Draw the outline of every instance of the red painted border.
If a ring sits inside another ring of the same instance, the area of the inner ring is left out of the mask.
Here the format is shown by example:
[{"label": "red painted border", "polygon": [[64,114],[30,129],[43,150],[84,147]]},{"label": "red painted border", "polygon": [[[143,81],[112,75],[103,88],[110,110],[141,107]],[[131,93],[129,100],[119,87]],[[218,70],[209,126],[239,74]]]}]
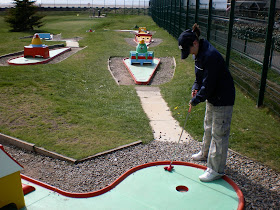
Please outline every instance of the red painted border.
[{"label": "red painted border", "polygon": [[151,75],[149,79],[147,79],[149,80],[145,82],[141,82],[137,81],[137,80],[134,76],[132,72],[131,72],[129,67],[126,65],[125,60],[130,58],[125,58],[124,57],[123,62],[127,69],[133,79],[135,83],[135,84],[140,85],[148,85],[150,82],[155,72],[158,67],[158,66],[160,63],[160,59],[156,58],[153,58],[159,61],[157,65]]},{"label": "red painted border", "polygon": [[[21,174],[22,179],[31,182],[40,186],[58,193],[65,196],[75,198],[85,198],[94,197],[105,193],[109,191],[114,188],[127,177],[133,173],[144,168],[160,165],[169,165],[171,161],[160,161],[158,162],[152,162],[137,166],[129,170],[120,176],[118,179],[108,186],[100,190],[87,193],[73,193],[61,190],[53,186],[44,183]],[[241,210],[244,209],[245,201],[244,202],[244,197],[242,192],[239,188],[229,177],[223,175],[223,179],[227,182],[233,187],[236,192],[239,199],[239,202],[237,210]],[[205,171],[208,167],[192,163],[179,161],[175,161],[171,164],[175,165],[179,165],[188,166],[201,169]]]},{"label": "red painted border", "polygon": [[223,176],[223,179],[227,182],[233,187],[236,192],[239,199],[238,210],[240,210],[244,209],[245,205],[245,200],[242,192],[239,188],[235,183],[233,180],[232,180],[227,176]]},{"label": "red painted border", "polygon": [[[18,64],[10,63],[10,61],[15,59],[18,58],[23,57],[25,56],[20,56],[13,58],[12,58],[7,61],[9,63],[7,64],[19,66],[24,65],[33,65],[40,64],[44,64],[50,61],[60,55],[71,50],[71,48],[68,48],[68,49],[48,59],[43,61],[41,61],[34,63],[30,63]],[[60,49],[62,48],[57,48]]]}]

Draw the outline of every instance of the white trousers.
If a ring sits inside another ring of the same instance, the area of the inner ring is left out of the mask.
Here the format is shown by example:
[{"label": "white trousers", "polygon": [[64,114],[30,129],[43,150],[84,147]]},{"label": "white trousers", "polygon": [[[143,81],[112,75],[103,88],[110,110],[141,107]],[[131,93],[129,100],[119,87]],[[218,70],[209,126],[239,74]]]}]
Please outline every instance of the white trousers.
[{"label": "white trousers", "polygon": [[208,157],[207,162],[207,167],[211,169],[220,174],[224,173],[226,163],[227,155],[229,140],[230,128],[231,120],[232,116],[233,106],[214,106],[206,100],[206,109],[204,121],[204,134],[203,139],[202,152],[203,156]]}]

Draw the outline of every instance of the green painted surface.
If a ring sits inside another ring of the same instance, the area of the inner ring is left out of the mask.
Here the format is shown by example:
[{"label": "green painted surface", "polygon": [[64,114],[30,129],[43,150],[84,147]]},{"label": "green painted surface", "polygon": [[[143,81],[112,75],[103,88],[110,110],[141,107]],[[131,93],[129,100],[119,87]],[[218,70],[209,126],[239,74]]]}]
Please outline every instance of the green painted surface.
[{"label": "green painted surface", "polygon": [[[199,181],[198,176],[202,174],[204,170],[186,166],[174,165],[174,171],[170,172],[164,170],[164,166],[160,165],[142,169],[130,175],[112,190],[102,195],[90,198],[69,198],[23,180],[23,183],[35,186],[37,190],[25,196],[27,210],[48,209],[56,210],[77,209],[152,209],[219,209],[217,210],[237,209],[238,203],[238,198],[236,193],[232,186],[222,179],[214,181],[210,183],[203,183]],[[186,192],[177,192],[176,187],[181,185],[186,186],[189,190]]]},{"label": "green painted surface", "polygon": [[18,64],[33,64],[39,62],[43,62],[50,59],[51,58],[56,56],[61,53],[62,53],[67,50],[69,49],[67,48],[62,48],[58,49],[52,50],[49,51],[49,55],[50,57],[46,59],[42,58],[38,58],[26,57],[28,58],[21,57],[15,58],[9,61],[9,63]]},{"label": "green painted surface", "polygon": [[141,82],[148,82],[153,74],[155,69],[160,61],[156,59],[154,59],[153,64],[145,64],[142,66],[139,64],[135,64],[131,65],[130,63],[130,59],[125,59],[124,61],[127,66],[130,70],[130,71],[133,75],[136,80],[136,81]]}]

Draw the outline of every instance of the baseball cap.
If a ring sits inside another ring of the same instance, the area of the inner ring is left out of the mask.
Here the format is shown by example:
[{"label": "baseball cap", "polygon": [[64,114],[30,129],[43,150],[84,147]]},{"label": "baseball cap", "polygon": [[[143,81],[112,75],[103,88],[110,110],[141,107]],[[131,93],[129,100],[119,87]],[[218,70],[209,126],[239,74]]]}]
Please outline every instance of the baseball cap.
[{"label": "baseball cap", "polygon": [[196,36],[194,32],[192,30],[188,29],[181,33],[178,39],[179,48],[181,51],[181,59],[186,59],[188,56],[190,52],[190,47],[194,45],[193,44],[194,40],[196,40]]}]

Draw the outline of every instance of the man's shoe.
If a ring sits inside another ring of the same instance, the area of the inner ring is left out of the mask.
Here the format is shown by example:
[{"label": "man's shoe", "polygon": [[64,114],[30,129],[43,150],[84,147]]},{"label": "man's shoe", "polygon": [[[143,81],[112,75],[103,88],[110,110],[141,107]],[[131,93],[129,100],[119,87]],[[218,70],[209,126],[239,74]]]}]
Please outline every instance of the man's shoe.
[{"label": "man's shoe", "polygon": [[223,176],[224,176],[224,174],[220,174],[216,172],[209,168],[207,168],[207,169],[204,174],[203,174],[200,176],[199,177],[200,181],[205,182],[209,182],[219,179]]},{"label": "man's shoe", "polygon": [[199,153],[192,155],[192,159],[196,161],[206,161],[207,159],[207,157],[203,156],[202,151],[199,152]]}]

